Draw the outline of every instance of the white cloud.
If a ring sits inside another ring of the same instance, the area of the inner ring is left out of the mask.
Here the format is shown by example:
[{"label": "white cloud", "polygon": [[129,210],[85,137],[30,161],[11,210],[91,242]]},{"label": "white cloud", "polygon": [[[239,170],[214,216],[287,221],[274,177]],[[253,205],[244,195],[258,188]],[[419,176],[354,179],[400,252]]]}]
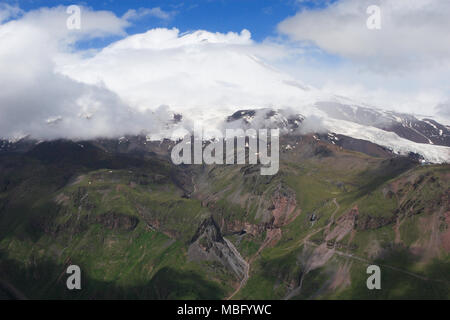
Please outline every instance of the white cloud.
[{"label": "white cloud", "polygon": [[[127,36],[126,32],[131,16],[121,18],[108,11],[95,11],[82,7],[81,30],[67,30],[66,25],[67,14],[64,7],[50,8],[25,13],[18,18],[0,24],[0,137],[10,137],[26,134],[39,138],[87,138],[138,133],[143,129],[155,133],[162,132],[173,111],[182,113],[187,122],[198,120],[215,127],[220,126],[224,118],[239,108],[289,107],[308,116],[309,106],[318,99],[332,98],[334,93],[358,97],[382,103],[396,95],[382,86],[383,79],[369,80],[385,90],[370,92],[361,80],[361,86],[351,86],[355,70],[346,67],[340,70],[329,67],[316,68],[308,59],[308,50],[269,40],[262,43],[253,42],[249,31],[243,30],[239,33],[214,33],[201,30],[183,34],[176,29],[152,29],[145,33]],[[404,95],[398,94],[396,101],[401,101],[408,109],[408,96],[416,98],[419,108],[424,101],[436,104],[447,99],[437,88],[435,92],[426,90],[414,96],[405,91]],[[113,35],[123,37],[102,50],[75,50],[77,41]],[[278,62],[280,66],[294,56],[303,58],[302,64],[287,64],[294,77],[272,67],[267,62]],[[314,77],[328,79],[319,83],[324,92],[306,85],[296,79],[310,79]],[[335,71],[336,78],[329,76]]]},{"label": "white cloud", "polygon": [[[450,15],[450,2],[439,0],[412,0],[408,1],[390,0],[341,0],[330,5],[323,9],[303,10],[280,23],[278,28],[281,33],[288,35],[291,39],[299,41],[308,41],[328,52],[378,68],[383,71],[401,68],[425,68],[444,64],[448,67],[450,60],[450,25],[447,20]],[[381,30],[369,30],[366,25],[366,21],[369,16],[366,11],[370,5],[378,5],[381,9]]]},{"label": "white cloud", "polygon": [[122,18],[126,20],[133,20],[140,19],[147,16],[155,17],[164,20],[168,20],[172,18],[175,14],[175,12],[171,11],[172,12],[167,12],[163,10],[159,7],[156,7],[152,8],[139,8],[138,10],[132,9],[128,10],[123,16]]},{"label": "white cloud", "polygon": [[81,30],[67,30],[66,25],[67,14],[64,6],[50,9],[46,8],[26,13],[21,18],[0,24],[0,112],[0,137],[11,137],[29,134],[37,138],[90,138],[98,136],[115,136],[147,130],[151,132],[161,131],[172,114],[163,105],[169,105],[171,110],[183,112],[184,117],[218,124],[236,108],[245,107],[264,107],[273,105],[305,103],[310,93],[302,89],[301,84],[265,64],[260,58],[278,58],[284,54],[280,46],[256,44],[252,41],[250,31],[244,30],[240,33],[211,33],[203,30],[181,35],[177,29],[157,29],[124,38],[99,51],[84,52],[74,49],[77,41],[113,35],[124,35],[129,22],[109,12],[99,12],[82,7]]},{"label": "white cloud", "polygon": [[0,23],[12,18],[15,18],[23,14],[23,12],[20,8],[16,6],[12,6],[8,4],[4,3],[0,3]]},{"label": "white cloud", "polygon": [[262,58],[278,58],[283,54],[278,46],[253,43],[249,30],[244,30],[240,33],[213,33],[204,31],[182,34],[176,29],[154,29],[144,33],[131,36],[112,44],[91,58],[83,59],[70,65],[60,66],[63,73],[81,82],[92,84],[102,83],[110,90],[116,93],[134,110],[152,110],[161,105],[168,105],[175,111],[199,120],[211,121],[211,118],[221,121],[238,108],[257,108],[275,106],[294,106],[299,107],[310,103],[317,92],[313,89],[305,87],[293,78],[272,68],[263,62]]},{"label": "white cloud", "polygon": [[[450,2],[437,0],[341,0],[319,9],[303,9],[294,16],[286,19],[279,24],[278,30],[296,44],[303,47],[305,53],[296,60],[291,59],[281,67],[288,72],[328,92],[350,97],[384,108],[404,112],[432,115],[439,111],[437,106],[450,98],[449,76],[450,72],[450,25],[447,20],[450,15]],[[381,30],[369,30],[366,25],[368,15],[366,11],[370,5],[378,5],[381,9]]]},{"label": "white cloud", "polygon": [[43,8],[28,12],[19,19],[10,23],[3,25],[2,28],[9,28],[14,32],[19,32],[25,28],[48,38],[51,44],[57,43],[67,45],[73,44],[80,39],[89,39],[105,37],[113,35],[126,35],[125,29],[129,26],[129,22],[114,15],[114,13],[107,11],[95,11],[86,7],[81,7],[81,28],[78,30],[68,30],[66,22],[69,16],[66,11],[66,7],[60,6],[53,8]]},{"label": "white cloud", "polygon": [[437,104],[436,108],[437,116],[447,120],[448,121],[450,121],[450,98],[449,100],[441,102],[438,104]]},{"label": "white cloud", "polygon": [[127,107],[116,94],[100,86],[93,86],[81,83],[55,72],[56,62],[74,59],[71,55],[72,46],[77,40],[124,33],[124,28],[128,23],[107,12],[95,12],[87,8],[82,8],[82,30],[71,31],[66,28],[67,15],[63,6],[51,9],[43,9],[26,13],[19,19],[0,24],[0,88],[0,137],[11,137],[29,134],[36,138],[75,137],[83,138],[101,135],[116,135],[119,127],[124,131],[136,132],[137,128],[152,125],[151,121],[143,123],[145,119],[151,119],[151,115],[137,115],[129,111]]}]

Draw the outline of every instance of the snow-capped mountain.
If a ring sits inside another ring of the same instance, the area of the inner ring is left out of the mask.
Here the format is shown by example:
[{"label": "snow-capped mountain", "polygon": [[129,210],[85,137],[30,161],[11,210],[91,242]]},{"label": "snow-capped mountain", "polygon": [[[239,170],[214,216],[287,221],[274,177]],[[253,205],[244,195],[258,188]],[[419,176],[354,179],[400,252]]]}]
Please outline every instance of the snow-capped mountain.
[{"label": "snow-capped mountain", "polygon": [[419,143],[431,144],[447,146],[450,146],[450,132],[449,127],[427,118],[419,119],[412,115],[380,110],[372,108],[328,102],[318,102],[316,105],[319,109],[327,113],[331,118],[348,121],[367,126],[369,126],[396,133],[400,137]]},{"label": "snow-capped mountain", "polygon": [[[62,92],[56,97],[51,96],[56,90],[51,85],[46,101],[38,103],[37,98],[18,105],[13,104],[21,94],[16,93],[10,97],[7,112],[0,120],[1,136],[10,137],[20,133],[20,139],[9,138],[0,143],[0,150],[15,150],[27,140],[53,139],[94,140],[102,137],[113,139],[128,135],[144,135],[147,142],[174,138],[173,132],[179,129],[192,130],[196,122],[206,129],[243,128],[280,128],[284,134],[330,133],[372,142],[401,155],[418,154],[426,161],[439,163],[450,162],[450,138],[449,127],[429,118],[380,110],[345,97],[340,97],[308,85],[268,64],[264,57],[273,55],[274,51],[261,48],[258,55],[252,48],[252,41],[248,31],[223,35],[200,31],[183,35],[176,29],[155,29],[116,42],[91,55],[59,61],[52,72],[83,87],[79,96],[75,96],[74,101],[59,101]],[[28,107],[20,118],[16,117],[16,109]],[[21,120],[12,125],[10,118]],[[26,134],[32,138],[23,139]]]},{"label": "snow-capped mountain", "polygon": [[[431,119],[420,119],[412,115],[398,113],[355,105],[321,101],[308,108],[309,116],[305,116],[292,109],[282,109],[260,108],[238,110],[219,121],[211,121],[211,126],[219,129],[230,128],[254,129],[269,128],[279,128],[282,134],[302,134],[315,133],[331,143],[349,147],[348,138],[352,138],[353,148],[356,140],[366,141],[380,146],[391,153],[401,155],[413,155],[425,162],[436,163],[450,163],[450,131],[448,126],[439,123]],[[178,129],[192,130],[195,119],[192,114],[173,113],[172,119],[166,119],[159,132],[147,133],[143,131],[144,139],[123,136],[118,139],[119,144],[131,141],[135,144],[144,144],[173,138],[173,132]],[[33,144],[31,138],[25,137],[20,139],[0,141],[0,151],[12,151],[19,152],[29,149]],[[203,124],[209,123],[204,119]],[[356,151],[360,151],[357,146]]]},{"label": "snow-capped mountain", "polygon": [[317,116],[311,115],[307,117],[284,110],[261,109],[257,110],[239,110],[226,119],[228,123],[234,123],[241,127],[266,128],[279,128],[284,132],[306,133],[310,132],[327,133],[331,135],[340,135],[371,142],[384,147],[396,154],[403,155],[416,154],[426,162],[437,163],[448,163],[450,159],[450,128],[431,119],[419,119],[412,115],[391,112],[354,105],[347,105],[335,102],[319,102],[314,105],[317,109]]},{"label": "snow-capped mountain", "polygon": [[227,118],[227,127],[233,126],[245,129],[250,128],[278,128],[284,133],[292,132],[299,128],[302,123],[305,119],[304,115],[293,113],[291,111],[280,109],[282,110],[275,110],[268,108],[259,109],[239,110],[237,111]]}]

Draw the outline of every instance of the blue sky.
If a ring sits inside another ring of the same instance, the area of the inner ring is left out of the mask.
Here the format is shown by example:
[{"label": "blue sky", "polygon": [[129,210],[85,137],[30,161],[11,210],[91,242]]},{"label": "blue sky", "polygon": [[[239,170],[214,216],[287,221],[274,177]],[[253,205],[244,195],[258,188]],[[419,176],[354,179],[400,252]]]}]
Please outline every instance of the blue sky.
[{"label": "blue sky", "polygon": [[47,6],[52,7],[60,5],[66,5],[77,4],[91,7],[96,10],[106,10],[114,12],[117,16],[121,16],[130,9],[149,8],[160,7],[164,12],[171,13],[171,18],[166,20],[148,16],[138,20],[127,30],[130,34],[143,32],[156,27],[177,27],[181,32],[202,29],[214,32],[226,32],[230,31],[239,32],[244,28],[250,31],[254,40],[261,41],[268,37],[277,35],[276,28],[277,24],[286,18],[293,15],[303,8],[320,8],[326,6],[329,1],[321,0],[310,1],[288,0],[188,0],[184,1],[176,0],[105,0],[85,1],[63,0],[7,0],[6,3],[16,4],[25,11]]}]

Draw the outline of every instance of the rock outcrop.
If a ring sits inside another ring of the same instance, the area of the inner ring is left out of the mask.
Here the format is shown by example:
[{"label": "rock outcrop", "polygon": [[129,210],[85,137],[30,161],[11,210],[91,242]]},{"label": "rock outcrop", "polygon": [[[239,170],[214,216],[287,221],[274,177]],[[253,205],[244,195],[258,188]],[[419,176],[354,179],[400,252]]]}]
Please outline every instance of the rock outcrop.
[{"label": "rock outcrop", "polygon": [[188,250],[189,259],[199,261],[215,261],[219,262],[228,270],[235,274],[238,279],[241,280],[246,276],[247,264],[236,249],[231,242],[226,240],[222,235],[218,226],[211,216],[202,222],[192,240]]}]

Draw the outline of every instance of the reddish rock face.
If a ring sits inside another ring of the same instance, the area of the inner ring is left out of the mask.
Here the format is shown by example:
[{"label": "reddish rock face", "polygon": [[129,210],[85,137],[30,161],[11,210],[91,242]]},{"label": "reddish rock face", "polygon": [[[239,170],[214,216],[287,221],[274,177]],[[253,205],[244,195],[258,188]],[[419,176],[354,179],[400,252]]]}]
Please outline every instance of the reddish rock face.
[{"label": "reddish rock face", "polygon": [[298,214],[292,216],[296,208],[297,204],[294,192],[293,191],[282,189],[281,188],[275,192],[272,198],[273,209],[272,212],[274,219],[273,223],[274,227],[280,227],[284,225],[289,224]]},{"label": "reddish rock face", "polygon": [[336,243],[341,240],[350,232],[354,229],[359,213],[358,207],[355,206],[347,213],[339,217],[336,221],[336,227],[327,235],[325,240],[328,241],[335,239]]}]

